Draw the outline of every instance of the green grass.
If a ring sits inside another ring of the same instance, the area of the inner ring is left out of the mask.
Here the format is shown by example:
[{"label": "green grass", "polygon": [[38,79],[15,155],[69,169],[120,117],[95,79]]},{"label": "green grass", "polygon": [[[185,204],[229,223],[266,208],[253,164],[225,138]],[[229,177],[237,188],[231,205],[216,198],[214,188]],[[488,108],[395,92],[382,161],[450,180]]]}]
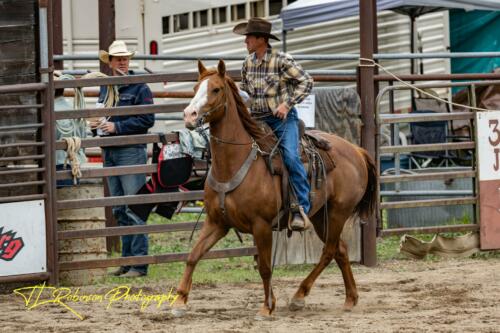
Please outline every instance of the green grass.
[{"label": "green grass", "polygon": [[[193,276],[193,284],[240,283],[260,283],[260,277],[255,265],[253,257],[236,257],[223,259],[203,260],[198,263]],[[193,240],[190,242],[191,230],[182,232],[156,233],[149,235],[150,254],[155,255],[176,252],[189,252],[198,237],[199,231],[194,231]],[[143,283],[147,284],[152,282],[164,284],[170,287],[175,287],[182,276],[185,266],[184,261],[164,264],[150,265],[148,276],[134,280],[134,285]],[[395,260],[411,260],[399,252],[400,236],[392,236],[377,240],[377,254],[379,262]],[[273,277],[277,278],[298,277],[304,277],[315,267],[311,263],[302,265],[287,265],[275,267],[273,271]],[[232,229],[229,234],[217,243],[214,249],[226,249],[231,248],[253,246],[252,236],[242,234],[243,242],[242,245]],[[176,215],[171,221],[152,213],[147,224],[165,224],[190,221],[197,221],[199,214],[184,214]],[[486,260],[490,258],[500,258],[500,250],[490,252],[484,252],[474,255],[475,258]],[[107,284],[115,284],[124,283],[123,278],[107,277],[101,282]],[[324,274],[340,272],[334,262],[326,268]],[[431,240],[434,235],[413,235],[420,239],[427,241]],[[423,260],[430,261],[441,260],[441,258],[430,255]],[[457,223],[470,223],[465,217]],[[446,234],[447,236],[458,235],[462,233]],[[119,257],[119,253],[113,253],[112,256]],[[458,221],[450,221],[454,224]],[[200,222],[205,218],[202,216]]]}]

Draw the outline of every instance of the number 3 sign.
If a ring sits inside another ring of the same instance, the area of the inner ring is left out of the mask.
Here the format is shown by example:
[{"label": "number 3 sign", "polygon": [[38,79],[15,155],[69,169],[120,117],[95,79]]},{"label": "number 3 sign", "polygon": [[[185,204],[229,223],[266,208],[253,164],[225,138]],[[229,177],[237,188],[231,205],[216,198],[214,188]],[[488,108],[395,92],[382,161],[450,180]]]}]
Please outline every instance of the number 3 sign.
[{"label": "number 3 sign", "polygon": [[476,114],[477,134],[476,133],[477,147],[477,152],[479,175],[479,183],[480,231],[481,249],[500,249],[500,112],[481,112]]}]

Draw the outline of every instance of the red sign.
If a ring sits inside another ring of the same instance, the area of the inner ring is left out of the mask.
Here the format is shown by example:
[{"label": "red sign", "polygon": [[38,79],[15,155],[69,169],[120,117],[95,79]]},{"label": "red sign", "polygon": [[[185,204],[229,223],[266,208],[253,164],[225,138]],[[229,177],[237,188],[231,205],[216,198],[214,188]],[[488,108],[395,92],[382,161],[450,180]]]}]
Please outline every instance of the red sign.
[{"label": "red sign", "polygon": [[4,233],[3,232],[4,227],[0,227],[0,259],[7,261],[12,261],[24,246],[23,238],[15,238],[16,233],[12,231],[8,231]]}]

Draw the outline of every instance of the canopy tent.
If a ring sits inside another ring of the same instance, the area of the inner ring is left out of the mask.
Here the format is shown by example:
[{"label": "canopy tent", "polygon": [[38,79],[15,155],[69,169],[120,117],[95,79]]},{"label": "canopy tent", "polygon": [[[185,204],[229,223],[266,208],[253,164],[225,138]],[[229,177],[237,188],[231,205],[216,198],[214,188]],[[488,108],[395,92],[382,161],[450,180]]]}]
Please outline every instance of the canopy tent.
[{"label": "canopy tent", "polygon": [[[283,41],[283,47],[286,51],[286,32],[295,28],[351,16],[359,15],[359,1],[353,0],[297,0],[297,1],[283,8],[280,15],[282,19]],[[451,9],[462,9],[466,11],[481,10],[496,11],[500,11],[500,1],[496,0],[376,0],[377,11],[390,10],[410,17],[410,34],[411,52],[415,53],[415,18],[421,15],[433,12]],[[411,60],[411,73],[415,73],[415,61]],[[422,62],[420,70],[423,74]]]},{"label": "canopy tent", "polygon": [[[283,8],[280,15],[283,22],[283,30],[285,31],[304,26],[346,17],[359,15],[359,1],[349,0],[297,0],[297,1]],[[455,9],[463,9],[467,11],[474,10],[500,10],[500,1],[496,0],[377,0],[377,11],[388,10],[392,10],[409,16],[413,18],[430,12],[454,8]]]}]

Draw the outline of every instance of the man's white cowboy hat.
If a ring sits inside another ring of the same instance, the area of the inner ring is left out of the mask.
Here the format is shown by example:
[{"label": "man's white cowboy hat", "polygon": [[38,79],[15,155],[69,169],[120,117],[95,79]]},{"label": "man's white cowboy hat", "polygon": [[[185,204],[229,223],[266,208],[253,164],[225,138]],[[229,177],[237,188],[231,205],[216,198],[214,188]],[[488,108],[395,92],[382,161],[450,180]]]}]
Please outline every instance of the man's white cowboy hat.
[{"label": "man's white cowboy hat", "polygon": [[101,50],[99,52],[99,59],[106,64],[109,63],[109,56],[119,56],[132,57],[135,53],[135,51],[129,51],[124,41],[120,40],[115,40],[109,47],[108,53],[107,51]]}]

